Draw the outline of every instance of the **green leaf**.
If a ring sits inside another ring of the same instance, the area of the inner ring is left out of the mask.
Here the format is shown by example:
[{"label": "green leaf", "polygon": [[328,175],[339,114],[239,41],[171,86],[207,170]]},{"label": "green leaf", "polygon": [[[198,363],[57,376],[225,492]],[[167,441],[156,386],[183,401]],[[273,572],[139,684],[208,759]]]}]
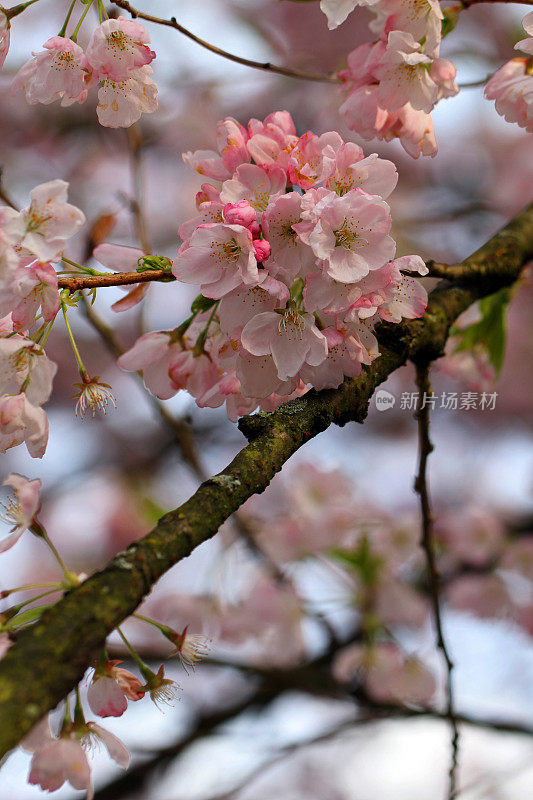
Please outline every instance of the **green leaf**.
[{"label": "green leaf", "polygon": [[504,359],[506,340],[506,314],[512,295],[511,288],[507,287],[498,292],[483,299],[479,303],[481,318],[476,322],[463,328],[453,326],[450,334],[460,340],[455,352],[480,349],[486,352],[490,362],[495,369],[496,375],[500,374]]},{"label": "green leaf", "polygon": [[367,536],[363,536],[355,549],[351,550],[334,549],[329,551],[330,555],[337,559],[347,567],[352,569],[366,586],[371,586],[376,582],[383,563],[383,558],[374,554],[371,548],[370,542]]},{"label": "green leaf", "polygon": [[213,307],[218,301],[214,299],[207,298],[200,294],[196,297],[191,306],[191,313],[196,314],[206,311]]},{"label": "green leaf", "polygon": [[40,618],[47,609],[54,605],[54,603],[48,603],[27,610],[15,616],[6,626],[6,628],[17,628],[34,622]]}]

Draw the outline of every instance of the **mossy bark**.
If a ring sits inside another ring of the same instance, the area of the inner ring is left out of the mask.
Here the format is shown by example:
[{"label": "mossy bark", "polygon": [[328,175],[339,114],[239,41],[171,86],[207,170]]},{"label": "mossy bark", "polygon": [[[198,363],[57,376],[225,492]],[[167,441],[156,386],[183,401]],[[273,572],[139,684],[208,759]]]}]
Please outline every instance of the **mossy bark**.
[{"label": "mossy bark", "polygon": [[108,566],[65,595],[58,603],[44,613],[40,621],[22,632],[0,663],[0,757],[13,748],[38,720],[75,686],[104,643],[107,635],[136,608],[160,576],[216,532],[224,521],[252,495],[264,491],[272,478],[296,450],[333,423],[343,425],[350,421],[364,422],[374,389],[409,359],[434,359],[442,354],[450,327],[460,313],[478,299],[514,282],[525,264],[533,257],[533,205],[460,265],[460,275],[454,274],[455,283],[441,283],[431,295],[425,317],[395,325],[381,324],[377,333],[382,355],[356,379],[346,380],[337,390],[313,391],[269,414],[262,413],[241,419],[238,426],[250,442],[222,472],[206,481],[186,503],[161,518],[155,528],[143,538],[115,557]]}]

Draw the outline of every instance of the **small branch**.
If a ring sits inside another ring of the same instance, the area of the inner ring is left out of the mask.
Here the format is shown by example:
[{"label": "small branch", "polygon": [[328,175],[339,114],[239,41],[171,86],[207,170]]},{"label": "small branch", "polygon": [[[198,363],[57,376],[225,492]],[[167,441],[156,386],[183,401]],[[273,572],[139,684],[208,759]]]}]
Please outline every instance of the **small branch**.
[{"label": "small branch", "polygon": [[457,719],[455,714],[452,675],[454,666],[449,654],[443,631],[440,601],[440,581],[437,568],[432,530],[433,523],[427,477],[427,460],[433,448],[429,435],[429,404],[426,400],[430,393],[429,363],[425,361],[416,364],[416,380],[419,392],[417,413],[419,446],[419,468],[415,483],[415,490],[420,496],[422,524],[421,546],[425,553],[428,575],[429,590],[437,636],[437,644],[442,653],[446,666],[446,716],[450,723],[452,735],[451,742],[451,759],[449,771],[449,781],[448,800],[452,800],[456,797],[459,735]]},{"label": "small branch", "polygon": [[335,77],[311,73],[289,68],[277,66],[269,62],[260,62],[235,55],[205,41],[197,36],[177,22],[176,18],[164,19],[147,14],[135,8],[126,0],[111,0],[115,5],[131,14],[134,19],[136,18],[173,28],[204,48],[231,61],[248,67],[297,79],[337,84],[341,82]]},{"label": "small branch", "polygon": [[133,192],[132,212],[134,217],[136,235],[140,246],[144,253],[148,254],[152,252],[152,246],[147,223],[144,206],[144,181],[142,159],[143,140],[138,123],[135,123],[127,129],[128,140],[130,149]]},{"label": "small branch", "polygon": [[142,272],[133,272],[113,273],[95,276],[91,275],[80,275],[72,276],[58,275],[58,288],[65,288],[71,291],[77,291],[82,289],[129,285],[153,281],[171,281],[175,278],[167,271],[162,269],[160,270],[149,270]]}]

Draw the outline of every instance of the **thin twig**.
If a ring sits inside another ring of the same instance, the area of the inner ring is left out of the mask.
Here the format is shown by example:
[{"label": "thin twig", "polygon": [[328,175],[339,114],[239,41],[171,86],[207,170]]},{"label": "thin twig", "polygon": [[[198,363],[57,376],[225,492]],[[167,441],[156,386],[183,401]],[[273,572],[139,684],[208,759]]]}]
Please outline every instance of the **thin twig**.
[{"label": "thin twig", "polygon": [[72,276],[58,275],[58,288],[66,288],[72,291],[77,291],[83,289],[87,289],[116,286],[129,285],[153,281],[171,281],[175,279],[168,271],[162,269],[158,270],[148,270],[144,272],[120,272],[101,275],[80,275]]},{"label": "thin twig", "polygon": [[337,84],[341,82],[337,77],[305,72],[300,70],[277,66],[269,62],[260,62],[235,55],[205,41],[197,36],[177,22],[176,18],[164,19],[147,14],[135,8],[126,0],[111,0],[115,5],[131,14],[132,18],[139,18],[151,22],[173,28],[206,49],[233,62],[256,69],[289,77],[317,82],[333,83]]},{"label": "thin twig", "polygon": [[427,460],[433,449],[429,434],[429,404],[427,400],[430,394],[429,365],[427,361],[416,363],[416,381],[419,392],[416,416],[418,424],[419,468],[414,487],[420,498],[422,524],[420,544],[425,553],[428,575],[429,590],[437,636],[437,646],[441,650],[446,666],[446,717],[449,721],[452,735],[451,742],[451,758],[449,772],[448,800],[452,800],[456,796],[459,735],[457,718],[455,714],[452,675],[454,666],[449,654],[443,631],[440,597],[440,580],[437,567],[432,532],[433,521],[431,509],[427,476]]},{"label": "thin twig", "polygon": [[142,250],[147,254],[152,253],[152,246],[145,214],[144,201],[144,180],[142,160],[142,150],[144,143],[138,124],[136,122],[127,129],[128,140],[130,149],[131,163],[131,170],[133,189],[133,201],[131,205],[135,224],[135,230],[138,241]]}]

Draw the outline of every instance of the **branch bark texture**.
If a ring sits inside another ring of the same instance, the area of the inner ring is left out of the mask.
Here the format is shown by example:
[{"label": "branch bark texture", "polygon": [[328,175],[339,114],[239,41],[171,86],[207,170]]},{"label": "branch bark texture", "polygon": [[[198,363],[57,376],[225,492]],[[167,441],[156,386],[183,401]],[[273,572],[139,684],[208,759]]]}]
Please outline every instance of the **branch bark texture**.
[{"label": "branch bark texture", "polygon": [[204,482],[186,503],[162,517],[154,529],[114,558],[108,566],[65,595],[55,606],[45,612],[39,622],[19,634],[18,639],[0,662],[0,757],[13,748],[40,718],[51,709],[77,684],[113,629],[133,612],[157,580],[176,563],[190,554],[200,544],[213,536],[224,521],[252,495],[264,491],[275,474],[300,447],[333,423],[343,425],[351,421],[364,422],[374,389],[410,358],[432,360],[442,354],[450,326],[460,314],[476,300],[514,282],[527,262],[533,258],[533,204],[463,263],[461,282],[443,282],[432,292],[424,318],[395,325],[382,324],[377,332],[382,355],[356,379],[346,380],[337,390],[315,391],[288,403],[272,414],[263,413],[242,418],[238,425],[249,442],[222,472]]}]

